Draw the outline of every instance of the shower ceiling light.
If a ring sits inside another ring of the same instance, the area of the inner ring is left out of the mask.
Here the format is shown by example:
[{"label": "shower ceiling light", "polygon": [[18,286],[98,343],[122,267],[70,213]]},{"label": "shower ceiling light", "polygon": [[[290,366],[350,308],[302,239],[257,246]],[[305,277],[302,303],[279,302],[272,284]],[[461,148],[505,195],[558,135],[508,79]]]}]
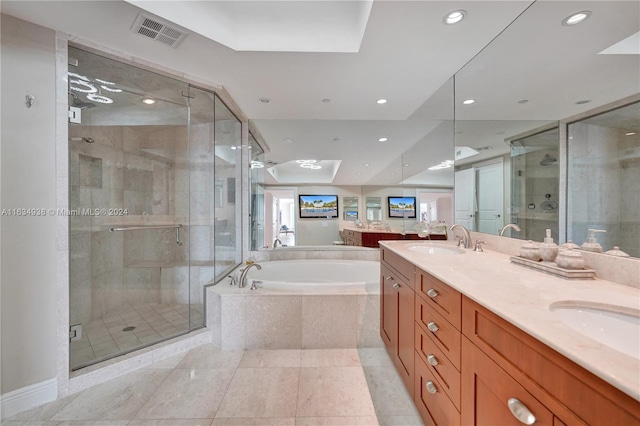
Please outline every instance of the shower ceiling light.
[{"label": "shower ceiling light", "polygon": [[141,101],[144,103],[148,105],[151,105],[156,103],[156,100],[151,98],[145,98]]},{"label": "shower ceiling light", "polygon": [[380,142],[384,142],[388,141],[388,138],[386,137],[382,137],[377,140]]},{"label": "shower ceiling light", "polygon": [[448,25],[452,25],[458,23],[463,20],[466,16],[467,12],[464,10],[457,10],[449,13],[443,18],[443,22]]},{"label": "shower ceiling light", "polygon": [[584,21],[590,16],[592,12],[587,10],[586,10],[571,15],[563,20],[562,23],[563,26],[571,26],[576,25]]},{"label": "shower ceiling light", "polygon": [[122,92],[122,89],[118,89],[114,87],[110,87],[106,85],[101,85],[100,87],[106,91],[114,93],[118,93]]},{"label": "shower ceiling light", "polygon": [[87,99],[91,100],[92,101],[100,103],[109,104],[113,103],[113,99],[110,98],[102,95],[92,93],[86,95]]},{"label": "shower ceiling light", "polygon": [[379,99],[375,102],[378,104],[384,104],[388,102],[387,99]]},{"label": "shower ceiling light", "polygon": [[83,93],[95,93],[97,92],[97,88],[91,84],[86,81],[77,79],[73,79],[75,80],[70,80],[70,86],[69,86],[71,90]]},{"label": "shower ceiling light", "polygon": [[469,105],[474,103],[476,101],[473,99],[468,99],[461,102],[465,105]]}]

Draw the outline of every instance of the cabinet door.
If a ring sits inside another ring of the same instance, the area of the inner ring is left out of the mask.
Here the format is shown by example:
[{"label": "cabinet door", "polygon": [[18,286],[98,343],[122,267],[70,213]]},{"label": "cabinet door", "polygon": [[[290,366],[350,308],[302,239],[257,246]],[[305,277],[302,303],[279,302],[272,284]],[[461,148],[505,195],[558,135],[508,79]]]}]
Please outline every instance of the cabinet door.
[{"label": "cabinet door", "polygon": [[462,425],[483,425],[520,426],[524,424],[546,425],[553,426],[554,422],[554,414],[536,399],[521,385],[467,339],[463,337],[462,396]]},{"label": "cabinet door", "polygon": [[396,288],[398,301],[398,314],[397,321],[398,325],[397,358],[397,366],[409,392],[413,397],[414,382],[413,384],[414,361],[414,291],[407,285],[401,282],[400,287]]},{"label": "cabinet door", "polygon": [[397,320],[398,313],[397,306],[397,293],[393,285],[400,282],[395,276],[393,272],[383,264],[381,266],[381,277],[380,292],[381,296],[380,311],[380,331],[381,337],[392,357],[394,352],[397,339],[397,329],[398,325]]}]

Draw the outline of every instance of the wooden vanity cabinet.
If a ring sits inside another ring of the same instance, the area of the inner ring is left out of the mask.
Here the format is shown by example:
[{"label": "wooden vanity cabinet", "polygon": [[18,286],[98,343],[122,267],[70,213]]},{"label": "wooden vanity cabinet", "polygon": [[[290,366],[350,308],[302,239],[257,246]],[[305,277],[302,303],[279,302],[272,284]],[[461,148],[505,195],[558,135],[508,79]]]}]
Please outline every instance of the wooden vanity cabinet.
[{"label": "wooden vanity cabinet", "polygon": [[409,392],[413,397],[414,369],[414,298],[413,282],[414,268],[412,264],[391,252],[383,250],[381,254],[382,259],[380,280],[381,298],[380,333],[387,349]]},{"label": "wooden vanity cabinet", "polygon": [[[481,401],[490,399],[479,385],[485,378],[487,383],[502,387],[502,382],[488,375],[489,366],[493,365],[513,382],[524,388],[533,399],[532,405],[539,403],[553,414],[553,424],[558,425],[588,424],[593,425],[640,425],[640,403],[562,355],[470,299],[463,296],[462,326],[464,335],[462,353],[462,424],[500,424],[500,414],[505,410],[486,410],[481,421],[477,414]],[[533,408],[526,404],[533,413],[536,418],[548,418],[540,408]],[[487,357],[492,364],[476,359]],[[506,401],[502,398],[502,406],[506,407]]]},{"label": "wooden vanity cabinet", "polygon": [[535,418],[535,425],[569,426],[574,425],[640,425],[640,403],[575,363],[426,272],[421,270],[391,251],[383,249],[381,271],[381,335],[426,425],[522,425],[516,414],[525,420],[529,413]]}]

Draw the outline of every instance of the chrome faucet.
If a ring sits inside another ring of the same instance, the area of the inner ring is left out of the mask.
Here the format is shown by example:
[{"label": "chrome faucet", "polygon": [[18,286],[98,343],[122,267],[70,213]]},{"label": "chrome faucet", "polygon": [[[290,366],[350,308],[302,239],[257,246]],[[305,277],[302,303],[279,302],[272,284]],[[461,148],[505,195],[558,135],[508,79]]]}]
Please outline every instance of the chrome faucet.
[{"label": "chrome faucet", "polygon": [[521,228],[516,224],[510,223],[506,225],[499,230],[499,236],[503,236],[504,232],[508,229],[511,228],[515,230],[516,232],[520,232],[521,230]]},{"label": "chrome faucet", "polygon": [[252,263],[248,265],[242,270],[240,277],[238,281],[238,287],[241,288],[246,286],[246,276],[251,267],[255,266],[258,270],[262,269],[260,265],[256,263]]},{"label": "chrome faucet", "polygon": [[279,243],[282,247],[282,243],[280,239],[278,238],[276,238],[273,244],[273,248],[276,248],[278,244]]},{"label": "chrome faucet", "polygon": [[464,248],[470,248],[471,244],[471,239],[470,234],[467,228],[466,228],[462,225],[456,223],[452,225],[449,229],[449,231],[452,231],[458,228],[460,228],[461,229],[463,233],[463,237],[462,244]]}]

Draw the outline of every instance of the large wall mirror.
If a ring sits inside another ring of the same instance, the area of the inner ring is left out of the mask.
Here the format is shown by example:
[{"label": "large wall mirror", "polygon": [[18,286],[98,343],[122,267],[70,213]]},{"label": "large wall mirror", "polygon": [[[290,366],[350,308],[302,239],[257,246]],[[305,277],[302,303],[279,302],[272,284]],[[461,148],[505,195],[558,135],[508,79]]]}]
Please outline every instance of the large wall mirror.
[{"label": "large wall mirror", "polygon": [[[630,105],[640,91],[640,51],[637,40],[640,29],[640,3],[623,1],[539,1],[532,4],[488,46],[455,75],[456,219],[472,229],[496,235],[504,224],[517,223],[522,231],[509,230],[504,236],[542,241],[545,229],[550,228],[560,243],[570,239],[579,244],[586,240],[588,229],[603,229],[608,232],[596,236],[605,251],[616,246],[635,257],[640,256],[638,183],[640,179],[638,140],[639,112],[637,104]],[[586,20],[576,25],[566,25],[565,19],[580,11],[588,11]],[[498,182],[501,174],[503,187],[487,183]],[[489,221],[492,212],[495,220]]]},{"label": "large wall mirror", "polygon": [[[252,237],[252,241],[260,241],[261,245],[253,245],[254,249],[274,247],[272,245],[319,246],[332,245],[341,240],[341,229],[360,226],[372,230],[389,231],[401,234],[418,233],[417,223],[439,221],[451,224],[453,220],[453,161],[454,157],[453,130],[453,78],[436,90],[407,120],[253,120],[252,125],[269,146],[269,152],[264,154],[264,228],[253,227],[251,232],[264,234]],[[338,197],[338,217],[301,218],[298,205],[300,195],[334,195]],[[407,204],[403,215],[389,206],[390,201],[400,198],[416,201],[413,212]],[[358,211],[358,221],[347,215],[353,211]],[[290,232],[282,231],[284,225]]]}]

